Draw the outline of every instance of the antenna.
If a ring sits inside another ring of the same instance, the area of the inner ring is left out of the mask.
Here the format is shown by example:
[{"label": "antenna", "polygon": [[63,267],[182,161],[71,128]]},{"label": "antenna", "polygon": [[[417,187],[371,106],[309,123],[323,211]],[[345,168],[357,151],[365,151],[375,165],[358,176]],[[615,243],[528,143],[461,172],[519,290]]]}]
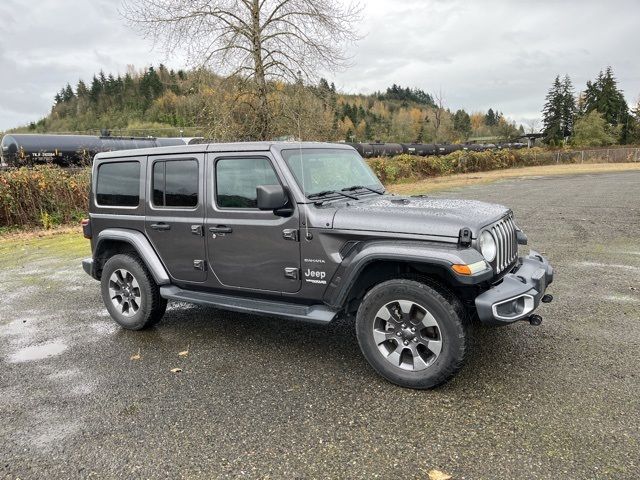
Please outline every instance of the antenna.
[{"label": "antenna", "polygon": [[[309,225],[308,204],[306,201],[306,187],[305,182],[304,161],[302,151],[302,142],[301,117],[301,103],[302,102],[298,101],[298,111],[296,116],[296,120],[298,132],[299,155],[301,166],[301,174],[302,178],[301,181],[303,193],[303,196],[305,196],[304,209],[304,216],[305,238],[308,242],[311,238],[309,231]],[[301,87],[302,82],[300,82]]]}]

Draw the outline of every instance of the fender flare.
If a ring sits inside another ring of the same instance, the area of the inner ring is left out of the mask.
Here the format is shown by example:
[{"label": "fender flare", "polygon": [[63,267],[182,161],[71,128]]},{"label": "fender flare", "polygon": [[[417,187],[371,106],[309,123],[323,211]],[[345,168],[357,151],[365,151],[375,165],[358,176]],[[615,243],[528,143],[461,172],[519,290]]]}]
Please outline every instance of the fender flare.
[{"label": "fender flare", "polygon": [[171,283],[170,278],[165,268],[156,252],[144,234],[138,231],[126,229],[113,228],[102,230],[98,235],[95,247],[94,252],[99,252],[102,243],[106,241],[115,241],[127,243],[133,247],[136,251],[153,276],[155,281],[159,285],[166,285]]},{"label": "fender flare", "polygon": [[351,289],[366,266],[375,261],[395,261],[405,263],[418,263],[440,267],[449,273],[451,279],[462,286],[476,284],[490,279],[493,275],[493,268],[474,275],[466,276],[455,275],[449,268],[454,264],[472,264],[483,260],[482,254],[473,248],[459,248],[456,243],[448,245],[440,243],[416,241],[378,240],[359,242],[349,251],[334,274],[325,292],[323,300],[327,304],[334,307],[343,307]]}]

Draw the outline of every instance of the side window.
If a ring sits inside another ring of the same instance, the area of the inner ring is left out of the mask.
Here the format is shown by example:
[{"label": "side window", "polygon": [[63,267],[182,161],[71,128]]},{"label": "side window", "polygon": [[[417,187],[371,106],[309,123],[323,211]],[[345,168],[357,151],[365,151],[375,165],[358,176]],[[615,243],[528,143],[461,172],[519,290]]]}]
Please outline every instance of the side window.
[{"label": "side window", "polygon": [[127,162],[111,162],[101,164],[98,168],[96,187],[96,199],[98,205],[103,206],[136,207],[139,203],[140,175],[140,163],[137,161],[129,161]]},{"label": "side window", "polygon": [[280,183],[275,172],[268,159],[264,158],[236,158],[218,160],[216,164],[216,204],[222,208],[257,208],[256,187],[260,185],[279,185]]},{"label": "side window", "polygon": [[198,204],[198,188],[199,184],[198,171],[198,162],[195,160],[168,160],[166,161],[158,161],[153,164],[152,187],[153,193],[152,197],[154,206],[161,207],[196,207]]}]

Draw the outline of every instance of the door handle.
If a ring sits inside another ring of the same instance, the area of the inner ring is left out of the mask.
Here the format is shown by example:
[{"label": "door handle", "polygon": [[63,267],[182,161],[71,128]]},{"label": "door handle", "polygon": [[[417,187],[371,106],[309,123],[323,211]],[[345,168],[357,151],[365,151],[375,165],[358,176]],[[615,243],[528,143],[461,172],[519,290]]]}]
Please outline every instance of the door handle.
[{"label": "door handle", "polygon": [[151,224],[150,227],[155,230],[162,231],[167,231],[171,229],[171,225],[164,223],[154,223],[156,224]]},{"label": "door handle", "polygon": [[233,229],[230,227],[222,225],[218,225],[218,226],[209,228],[209,232],[214,233],[232,233]]}]

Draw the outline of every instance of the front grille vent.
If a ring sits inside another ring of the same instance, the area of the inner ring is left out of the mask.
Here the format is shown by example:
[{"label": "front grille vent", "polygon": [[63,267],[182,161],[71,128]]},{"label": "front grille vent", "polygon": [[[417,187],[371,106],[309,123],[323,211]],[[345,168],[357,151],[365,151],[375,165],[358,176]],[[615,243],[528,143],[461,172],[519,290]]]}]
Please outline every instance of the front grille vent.
[{"label": "front grille vent", "polygon": [[513,215],[510,214],[488,228],[496,241],[497,247],[496,258],[494,262],[496,273],[501,273],[514,262],[518,254],[518,247],[516,233],[516,226],[513,220]]}]

